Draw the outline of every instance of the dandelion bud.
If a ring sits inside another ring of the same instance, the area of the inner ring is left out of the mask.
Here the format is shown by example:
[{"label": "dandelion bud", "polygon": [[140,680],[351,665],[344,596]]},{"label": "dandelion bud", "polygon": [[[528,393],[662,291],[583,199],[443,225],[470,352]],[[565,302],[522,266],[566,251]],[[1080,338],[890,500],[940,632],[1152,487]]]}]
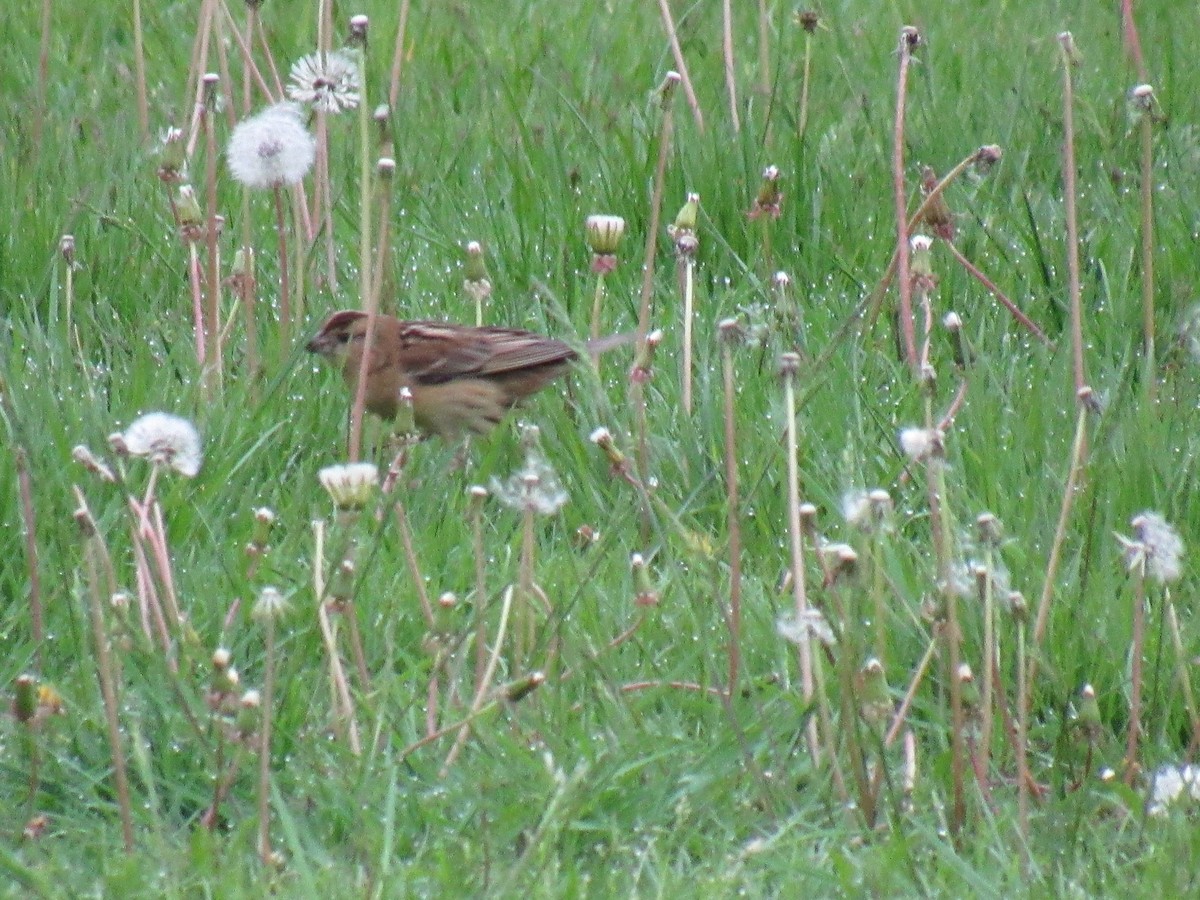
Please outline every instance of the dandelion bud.
[{"label": "dandelion bud", "polygon": [[977,150],[974,161],[976,171],[981,174],[986,174],[1002,159],[1002,148],[998,145],[992,144],[982,146]]},{"label": "dandelion bud", "polygon": [[785,379],[794,379],[798,373],[800,364],[800,355],[794,352],[783,352],[779,358],[779,372],[781,377]]},{"label": "dandelion bud", "polygon": [[255,277],[255,256],[253,248],[241,247],[236,251],[231,268],[231,277],[237,281],[247,280],[252,284]]},{"label": "dandelion bud", "polygon": [[1002,530],[998,518],[990,512],[985,512],[976,517],[976,527],[978,539],[981,544],[997,547],[1000,543],[1002,538]]},{"label": "dandelion bud", "polygon": [[661,329],[656,329],[647,335],[645,339],[640,345],[629,375],[631,383],[643,384],[649,381],[652,374],[652,365],[656,350],[663,338],[663,333]]},{"label": "dandelion bud", "polygon": [[78,445],[72,449],[72,459],[81,465],[88,471],[108,482],[115,482],[116,478],[111,469],[87,447],[83,445]]},{"label": "dandelion bud", "polygon": [[671,101],[676,87],[681,82],[681,77],[679,73],[673,70],[669,70],[666,74],[663,80],[657,88],[657,94],[660,102],[664,107]]},{"label": "dandelion bud", "polygon": [[186,166],[186,144],[183,130],[176,127],[170,127],[163,134],[160,146],[158,175],[160,179],[167,183],[178,181]]},{"label": "dandelion bud", "polygon": [[1076,714],[1075,722],[1089,739],[1094,739],[1099,736],[1102,726],[1102,720],[1100,711],[1093,686],[1089,683],[1084,685],[1080,692],[1079,705]]},{"label": "dandelion bud", "polygon": [[634,579],[635,589],[635,605],[641,607],[657,606],[659,595],[652,582],[649,571],[643,556],[639,552],[631,555],[631,567]]},{"label": "dandelion bud", "polygon": [[1028,618],[1028,607],[1027,602],[1023,594],[1018,591],[1012,591],[1006,596],[1004,604],[1014,620],[1019,623],[1026,622]]},{"label": "dandelion bud", "polygon": [[514,703],[520,701],[545,682],[545,674],[537,670],[527,676],[509,683],[502,688],[503,695],[506,700]]},{"label": "dandelion bud", "polygon": [[487,280],[489,275],[484,258],[482,245],[477,241],[469,241],[466,247],[465,278],[469,281]]},{"label": "dandelion bud", "polygon": [[677,214],[673,227],[678,230],[696,231],[699,208],[700,194],[692,192],[688,194],[686,201]]},{"label": "dandelion bud", "polygon": [[869,725],[877,729],[882,729],[890,719],[893,707],[890,691],[882,663],[878,658],[872,657],[866,661],[857,674],[860,713]]},{"label": "dandelion bud", "polygon": [[1153,87],[1147,83],[1136,86],[1129,91],[1127,100],[1129,116],[1135,124],[1140,124],[1142,120],[1147,118],[1153,123],[1155,116],[1155,97]]},{"label": "dandelion bud", "polygon": [[926,235],[918,234],[910,237],[911,259],[911,271],[913,276],[917,278],[929,278],[933,276],[932,255],[931,251],[932,239]]},{"label": "dandelion bud", "polygon": [[769,165],[764,169],[757,195],[753,204],[747,215],[752,220],[765,215],[771,218],[778,218],[781,213],[781,205],[783,194],[779,186],[780,171],[776,165]]},{"label": "dandelion bud", "polygon": [[179,186],[176,199],[176,204],[179,221],[186,235],[191,228],[199,229],[203,222],[204,217],[193,187],[187,184]]},{"label": "dandelion bud", "polygon": [[26,724],[32,721],[37,711],[37,689],[35,677],[27,673],[18,676],[15,682],[13,709],[14,716],[19,723]]},{"label": "dandelion bud", "polygon": [[901,29],[900,38],[900,43],[903,48],[910,52],[920,46],[921,42],[921,36],[919,30],[913,26],[905,26]]},{"label": "dandelion bud", "polygon": [[623,468],[626,464],[626,458],[616,445],[615,441],[611,433],[607,428],[599,427],[592,432],[589,439],[603,451],[613,467],[617,469]]},{"label": "dandelion bud", "polygon": [[718,322],[718,335],[721,342],[728,345],[735,345],[741,341],[744,336],[743,331],[737,319],[733,318],[725,318]]},{"label": "dandelion bud", "polygon": [[814,504],[805,502],[801,504],[798,511],[801,523],[801,528],[805,536],[810,542],[814,546],[818,543],[816,527],[817,508]]},{"label": "dandelion bud", "polygon": [[955,312],[951,311],[943,318],[943,326],[950,332],[953,356],[955,364],[959,369],[964,369],[972,363],[974,355],[971,345],[963,329],[963,323],[961,317]]},{"label": "dandelion bud", "polygon": [[600,540],[600,534],[591,526],[585,523],[579,526],[574,533],[572,540],[573,547],[578,550],[586,550]]},{"label": "dandelion bud", "polygon": [[69,267],[74,265],[76,243],[74,235],[70,234],[63,234],[60,239],[59,246],[59,251],[62,256]]},{"label": "dandelion bud", "polygon": [[256,731],[260,717],[261,703],[261,696],[259,690],[249,689],[240,698],[238,710],[235,720],[235,727],[238,734],[244,738],[248,737]]},{"label": "dandelion bud", "polygon": [[202,75],[202,101],[206,111],[211,113],[217,110],[219,101],[218,89],[220,81],[220,75],[210,72]]},{"label": "dandelion bud", "polygon": [[352,46],[357,46],[366,49],[369,25],[369,17],[364,14],[358,14],[351,17],[350,22],[350,31],[348,43]]},{"label": "dandelion bud", "polygon": [[353,595],[353,586],[356,569],[353,559],[347,558],[341,561],[334,570],[329,585],[329,595],[336,603],[341,604],[348,600]]},{"label": "dandelion bud", "polygon": [[434,608],[434,629],[441,634],[449,634],[453,629],[453,617],[458,605],[457,596],[452,592],[447,591],[440,595]]},{"label": "dandelion bud", "polygon": [[1065,56],[1068,63],[1073,66],[1078,66],[1081,61],[1072,33],[1069,31],[1064,31],[1058,34],[1057,38],[1064,51]]},{"label": "dandelion bud", "polygon": [[817,12],[809,10],[797,12],[795,18],[796,22],[801,26],[806,33],[810,34],[814,33],[819,23],[819,16]]}]

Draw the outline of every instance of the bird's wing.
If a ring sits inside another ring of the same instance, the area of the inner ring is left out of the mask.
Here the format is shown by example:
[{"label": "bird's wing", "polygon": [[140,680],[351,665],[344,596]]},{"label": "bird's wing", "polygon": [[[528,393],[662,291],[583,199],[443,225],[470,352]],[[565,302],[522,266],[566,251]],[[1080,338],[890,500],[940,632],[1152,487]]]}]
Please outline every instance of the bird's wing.
[{"label": "bird's wing", "polygon": [[563,342],[522,330],[490,327],[477,328],[434,322],[404,322],[401,332],[403,367],[417,384],[437,384],[461,377],[489,377],[569,361],[575,357],[574,351]]}]

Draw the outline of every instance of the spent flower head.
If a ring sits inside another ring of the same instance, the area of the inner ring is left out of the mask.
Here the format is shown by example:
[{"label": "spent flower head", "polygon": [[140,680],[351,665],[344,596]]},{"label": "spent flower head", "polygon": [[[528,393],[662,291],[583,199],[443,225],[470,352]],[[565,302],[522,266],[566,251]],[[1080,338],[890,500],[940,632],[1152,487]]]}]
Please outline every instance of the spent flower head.
[{"label": "spent flower head", "polygon": [[943,455],[943,437],[941,431],[936,428],[918,428],[914,427],[901,430],[899,434],[899,442],[902,450],[912,461],[920,461],[930,457]]},{"label": "spent flower head", "polygon": [[798,645],[805,643],[811,638],[829,647],[834,646],[837,641],[834,631],[820,610],[810,606],[802,615],[794,617],[790,616],[779,618],[776,623],[776,630],[785,640]]},{"label": "spent flower head", "polygon": [[318,474],[319,480],[339,510],[361,510],[370,500],[379,481],[378,467],[372,463],[359,462],[331,466],[321,469]]},{"label": "spent flower head", "polygon": [[288,610],[288,603],[282,592],[274,586],[265,586],[260,592],[252,611],[252,617],[259,621],[279,618]]},{"label": "spent flower head", "polygon": [[1155,771],[1150,777],[1150,793],[1147,809],[1148,814],[1156,816],[1164,815],[1171,806],[1194,801],[1200,800],[1200,766],[1188,764],[1180,766],[1166,765]]},{"label": "spent flower head", "polygon": [[525,464],[502,482],[493,476],[490,487],[491,491],[503,504],[518,510],[529,510],[542,515],[553,515],[563,507],[569,498],[555,471],[536,446],[527,447]]},{"label": "spent flower head", "polygon": [[296,102],[311,105],[314,109],[333,114],[356,108],[360,102],[360,72],[356,61],[351,55],[338,51],[328,53],[320,51],[303,57],[291,66],[287,91],[289,98]]},{"label": "spent flower head", "polygon": [[1133,540],[1119,534],[1115,535],[1122,548],[1122,554],[1129,570],[1141,569],[1157,582],[1164,583],[1178,580],[1182,573],[1183,542],[1173,527],[1158,512],[1146,511],[1135,516],[1131,521],[1135,536]]},{"label": "spent flower head", "polygon": [[150,412],[133,421],[124,432],[114,434],[109,437],[110,444],[118,454],[147,458],[155,464],[168,466],[186,477],[194,477],[199,471],[203,457],[200,437],[196,428],[189,420],[173,414],[161,412]]},{"label": "spent flower head", "polygon": [[305,126],[298,108],[294,103],[278,103],[253,116],[243,120],[235,127],[227,146],[227,159],[230,171],[234,178],[246,187],[261,189],[292,185],[300,182],[310,169],[315,159],[316,145],[315,139]]}]

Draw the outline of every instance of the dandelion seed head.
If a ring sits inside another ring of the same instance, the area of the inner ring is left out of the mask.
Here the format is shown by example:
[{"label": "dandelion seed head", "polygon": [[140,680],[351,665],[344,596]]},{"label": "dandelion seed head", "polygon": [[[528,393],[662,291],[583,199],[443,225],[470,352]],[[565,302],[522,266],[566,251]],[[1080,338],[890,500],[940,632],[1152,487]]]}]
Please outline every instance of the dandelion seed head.
[{"label": "dandelion seed head", "polygon": [[1200,800],[1200,765],[1166,765],[1155,771],[1150,778],[1150,794],[1147,809],[1149,815],[1160,816],[1166,814],[1169,807],[1187,800]]},{"label": "dandelion seed head", "polygon": [[941,433],[935,428],[919,428],[914,427],[901,430],[899,434],[899,442],[902,450],[913,461],[923,460],[935,454],[940,450],[941,442]]},{"label": "dandelion seed head", "polygon": [[1147,569],[1152,578],[1162,583],[1178,580],[1182,573],[1182,559],[1184,552],[1184,543],[1175,530],[1158,512],[1146,511],[1136,516],[1131,520],[1131,524],[1142,545],[1146,556]]},{"label": "dandelion seed head", "polygon": [[291,103],[280,103],[242,121],[235,127],[227,147],[227,160],[231,174],[239,182],[247,187],[261,189],[292,185],[302,180],[315,160],[316,146],[315,139],[305,127],[298,107]]},{"label": "dandelion seed head", "polygon": [[360,102],[360,75],[357,63],[349,54],[335,51],[330,53],[318,52],[302,57],[291,67],[287,92],[290,99],[296,102],[310,105],[317,110],[333,114],[356,108]]},{"label": "dandelion seed head", "polygon": [[827,646],[835,646],[836,637],[831,627],[819,609],[809,607],[801,616],[785,616],[776,621],[776,629],[780,636],[791,643],[799,645],[813,638]]},{"label": "dandelion seed head", "polygon": [[553,468],[536,447],[529,447],[523,466],[503,481],[493,477],[490,487],[491,491],[503,504],[518,510],[531,510],[536,513],[548,516],[556,513],[568,502],[569,496]]},{"label": "dandelion seed head", "polygon": [[869,523],[871,511],[871,502],[868,492],[861,490],[849,490],[842,495],[841,502],[841,508],[842,514],[848,524],[857,527],[863,527]]},{"label": "dandelion seed head", "polygon": [[195,426],[186,418],[163,412],[150,412],[133,421],[125,431],[110,437],[110,443],[118,452],[149,459],[152,463],[165,465],[187,477],[196,477],[202,462],[201,439]]}]

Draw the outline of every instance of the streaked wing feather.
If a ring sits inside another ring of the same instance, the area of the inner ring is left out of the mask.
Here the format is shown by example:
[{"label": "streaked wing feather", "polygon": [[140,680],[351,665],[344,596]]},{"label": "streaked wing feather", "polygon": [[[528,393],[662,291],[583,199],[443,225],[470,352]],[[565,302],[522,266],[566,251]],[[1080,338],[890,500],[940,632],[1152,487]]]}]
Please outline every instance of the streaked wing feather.
[{"label": "streaked wing feather", "polygon": [[564,362],[576,356],[566,343],[521,330],[491,327],[475,328],[428,321],[405,322],[401,332],[405,368],[417,384],[440,384],[455,378],[496,376],[545,365]]}]

